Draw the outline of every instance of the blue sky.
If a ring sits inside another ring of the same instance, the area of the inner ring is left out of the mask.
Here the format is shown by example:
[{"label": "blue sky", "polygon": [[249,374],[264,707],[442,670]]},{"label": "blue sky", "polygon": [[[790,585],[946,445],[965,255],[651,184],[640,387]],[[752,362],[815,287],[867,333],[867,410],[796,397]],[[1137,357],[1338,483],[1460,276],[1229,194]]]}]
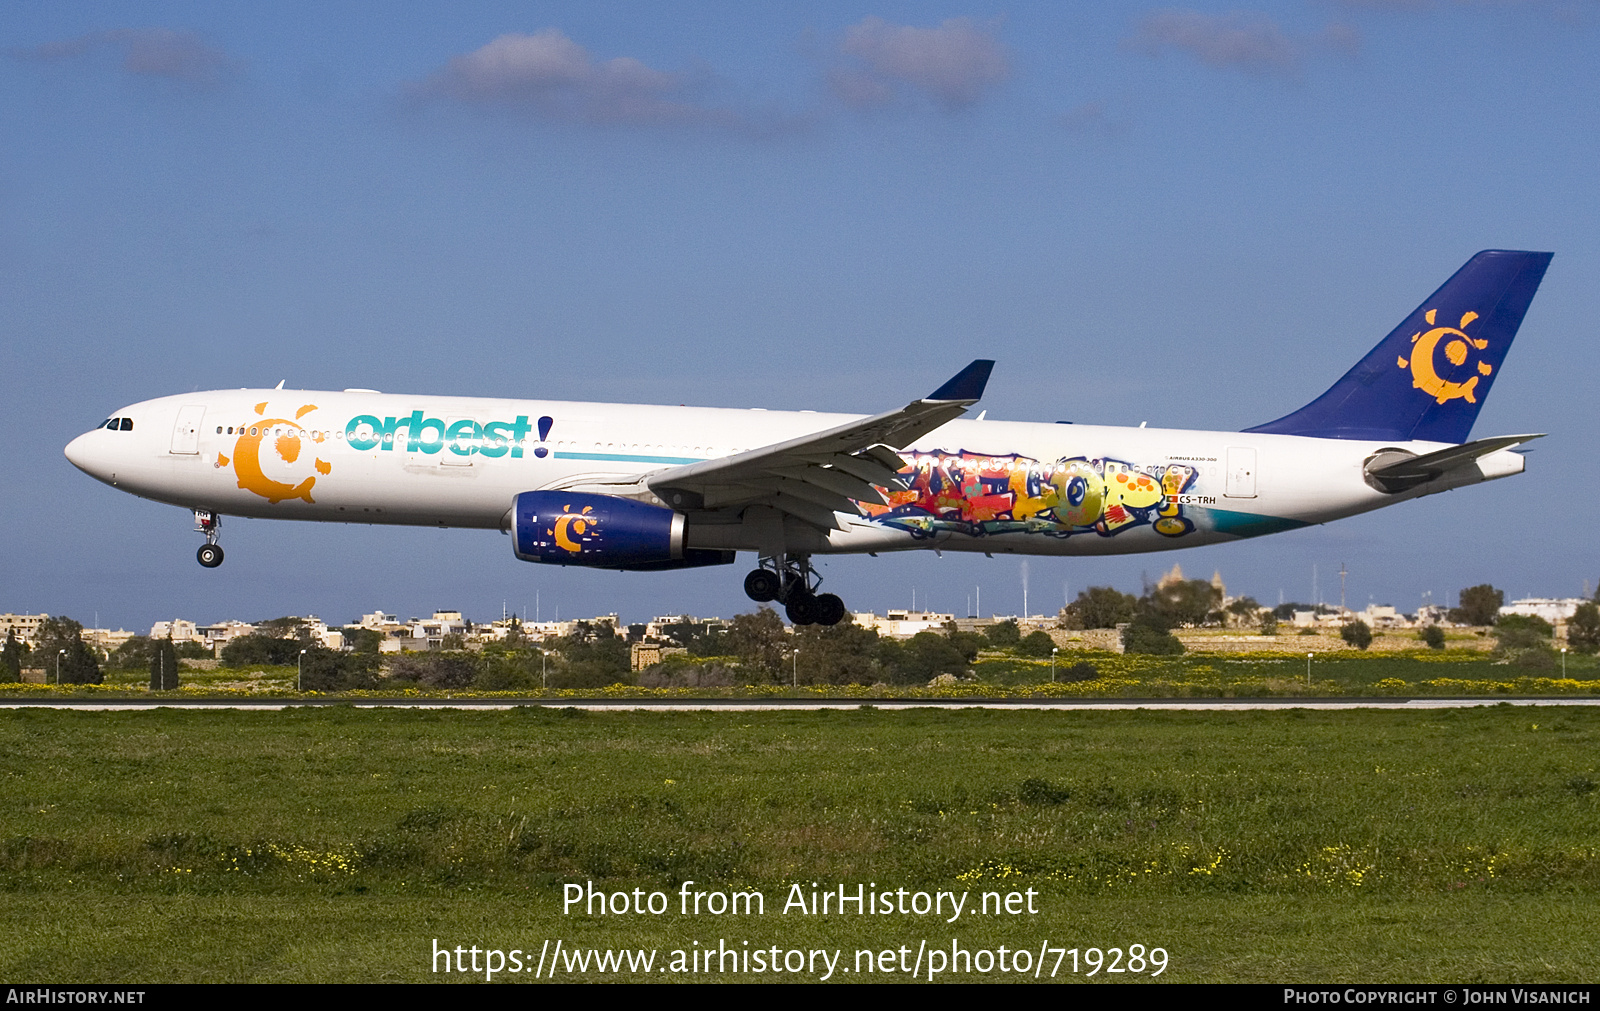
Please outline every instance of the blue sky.
[{"label": "blue sky", "polygon": [[[200,570],[188,514],[102,487],[67,464],[61,447],[122,404],[187,390],[268,385],[873,412],[923,394],[975,356],[999,360],[984,406],[994,418],[1236,430],[1277,417],[1318,395],[1476,250],[1493,247],[1555,250],[1556,257],[1473,433],[1547,432],[1522,476],[1319,527],[1234,545],[1109,559],[1031,559],[1027,573],[1036,612],[1091,584],[1133,590],[1174,563],[1268,602],[1309,599],[1316,565],[1323,597],[1335,600],[1343,562],[1351,604],[1452,602],[1457,589],[1489,580],[1514,595],[1574,595],[1598,577],[1591,321],[1597,316],[1600,4],[1332,1],[1262,6],[819,4],[9,4],[0,15],[0,429],[11,458],[0,494],[0,610],[48,612],[137,629],[177,615],[206,621],[311,612],[339,622],[378,607],[413,615],[450,607],[484,619],[506,607],[564,615],[740,612],[742,567],[669,574],[614,574],[528,566],[494,533],[228,521],[225,566]],[[860,610],[919,604],[960,612],[980,584],[985,612],[1021,610],[1019,561],[918,554],[826,561],[827,586]]]}]

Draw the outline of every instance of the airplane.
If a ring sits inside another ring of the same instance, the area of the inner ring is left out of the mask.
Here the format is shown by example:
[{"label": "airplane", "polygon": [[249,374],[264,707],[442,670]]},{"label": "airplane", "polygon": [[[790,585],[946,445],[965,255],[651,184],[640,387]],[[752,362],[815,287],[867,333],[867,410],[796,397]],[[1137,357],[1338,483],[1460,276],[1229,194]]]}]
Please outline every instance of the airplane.
[{"label": "airplane", "polygon": [[1047,555],[1100,555],[1166,550],[1230,541],[1300,528],[1524,471],[1520,447],[1540,434],[1467,438],[1553,254],[1488,249],[1475,255],[1326,392],[1300,410],[1238,433],[959,418],[980,400],[995,362],[975,360],[926,397],[876,415],[406,395],[354,388],[338,392],[250,389],[172,395],[127,406],[65,447],[66,457],[83,472],[130,494],[191,509],[205,541],[196,556],[207,569],[222,564],[221,516],[496,529],[510,536],[515,557],[528,562],[651,571],[733,563],[741,550],[757,556],[743,589],[756,602],[780,602],[794,624],[837,624],[847,612],[840,596],[822,592],[812,556],[917,549]]}]

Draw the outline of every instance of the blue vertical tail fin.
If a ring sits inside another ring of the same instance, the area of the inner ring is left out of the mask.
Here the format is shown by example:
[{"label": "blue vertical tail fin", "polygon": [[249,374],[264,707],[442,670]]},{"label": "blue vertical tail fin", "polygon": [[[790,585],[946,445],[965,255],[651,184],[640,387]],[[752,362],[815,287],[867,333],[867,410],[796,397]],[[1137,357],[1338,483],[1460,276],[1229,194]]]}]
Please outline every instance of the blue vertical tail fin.
[{"label": "blue vertical tail fin", "polygon": [[1486,250],[1475,255],[1353,368],[1316,400],[1290,415],[1245,431],[1327,438],[1394,441],[1465,442],[1553,254],[1541,252]]}]

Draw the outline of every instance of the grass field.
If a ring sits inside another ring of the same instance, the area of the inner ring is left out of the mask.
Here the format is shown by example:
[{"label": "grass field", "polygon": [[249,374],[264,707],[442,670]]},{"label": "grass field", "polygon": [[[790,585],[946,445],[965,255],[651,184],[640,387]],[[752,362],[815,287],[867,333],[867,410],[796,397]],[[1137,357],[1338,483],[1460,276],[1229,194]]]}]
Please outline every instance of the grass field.
[{"label": "grass field", "polygon": [[[1600,711],[1490,707],[1469,710],[1215,713],[916,711],[709,713],[355,710],[93,713],[24,710],[0,712],[0,974],[29,981],[430,980],[430,943],[537,952],[547,939],[573,946],[695,951],[695,944],[841,950],[847,966],[858,949],[998,949],[1162,947],[1170,960],[1161,980],[1543,981],[1592,979],[1600,947]],[[819,916],[781,911],[792,884],[958,892],[1033,893],[1034,914]],[[662,891],[668,914],[563,914],[563,885],[591,881],[606,891]],[[761,891],[766,915],[680,915],[679,889]]]}]

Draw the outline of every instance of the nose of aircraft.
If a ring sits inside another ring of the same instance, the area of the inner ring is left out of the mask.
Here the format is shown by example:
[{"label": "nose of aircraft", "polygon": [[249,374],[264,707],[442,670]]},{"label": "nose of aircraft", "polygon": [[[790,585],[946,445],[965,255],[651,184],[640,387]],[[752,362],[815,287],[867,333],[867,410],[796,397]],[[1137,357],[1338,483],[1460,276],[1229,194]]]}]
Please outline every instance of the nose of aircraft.
[{"label": "nose of aircraft", "polygon": [[68,460],[80,470],[98,479],[107,480],[106,455],[103,451],[103,447],[96,447],[98,431],[91,431],[76,437],[65,448],[64,452]]}]

